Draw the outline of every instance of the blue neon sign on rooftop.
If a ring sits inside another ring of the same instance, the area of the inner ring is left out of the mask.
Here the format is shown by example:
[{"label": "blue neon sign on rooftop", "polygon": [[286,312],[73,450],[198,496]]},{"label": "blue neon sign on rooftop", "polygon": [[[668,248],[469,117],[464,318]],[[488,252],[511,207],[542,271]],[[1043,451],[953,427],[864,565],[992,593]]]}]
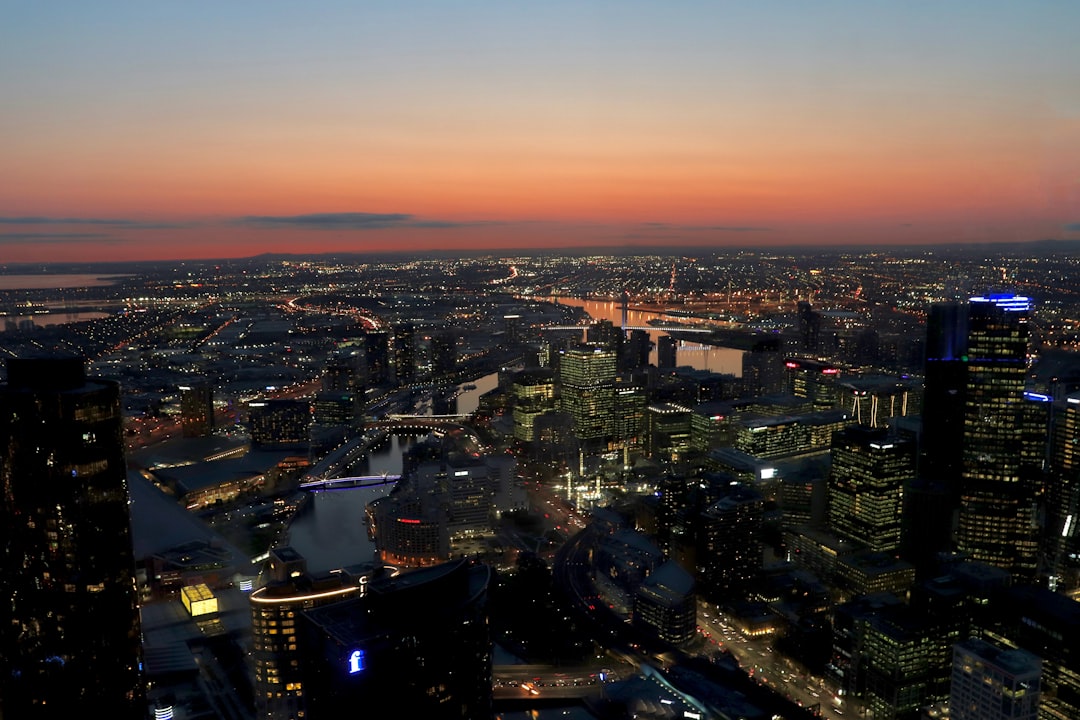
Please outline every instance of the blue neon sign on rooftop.
[{"label": "blue neon sign on rooftop", "polygon": [[970,298],[970,302],[975,303],[992,303],[997,306],[1008,312],[1020,312],[1029,310],[1031,305],[1031,301],[1029,297],[1016,295],[1009,293],[993,293],[986,296],[979,296]]}]

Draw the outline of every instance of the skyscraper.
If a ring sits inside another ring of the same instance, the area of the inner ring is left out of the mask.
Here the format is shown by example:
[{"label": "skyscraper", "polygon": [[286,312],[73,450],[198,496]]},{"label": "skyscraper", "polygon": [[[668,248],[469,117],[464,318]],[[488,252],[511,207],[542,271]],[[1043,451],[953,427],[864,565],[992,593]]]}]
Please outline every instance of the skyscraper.
[{"label": "skyscraper", "polygon": [[145,717],[145,701],[141,670],[142,651],[129,516],[119,387],[116,382],[87,377],[81,358],[9,358],[7,382],[0,385],[0,596],[4,604],[0,629],[0,715],[10,718],[104,717],[120,719]]},{"label": "skyscraper", "polygon": [[677,363],[677,342],[672,336],[664,334],[657,337],[657,367],[660,369],[672,369],[676,367]]},{"label": "skyscraper", "polygon": [[961,455],[960,506],[957,539],[958,548],[976,560],[1003,568],[1021,577],[1032,578],[1037,568],[1038,546],[1034,480],[1023,471],[1025,427],[1023,394],[1027,365],[1030,300],[1025,297],[1002,294],[971,298],[969,305],[963,440]]},{"label": "skyscraper", "polygon": [[396,380],[399,385],[408,385],[416,380],[416,360],[415,356],[416,336],[415,326],[411,323],[406,322],[394,326],[393,348],[394,354],[394,365]]},{"label": "skyscraper", "polygon": [[901,536],[901,510],[904,487],[914,477],[915,453],[911,443],[889,435],[887,430],[853,426],[834,433],[831,450],[832,458],[828,487],[828,513],[830,527],[841,536],[855,541],[876,552],[895,553],[899,548]]},{"label": "skyscraper", "polygon": [[961,302],[931,304],[928,312],[924,364],[924,385],[917,475],[905,492],[904,521],[905,529],[902,535],[902,555],[916,566],[921,577],[937,573],[936,555],[950,548],[958,503],[962,462],[960,450],[963,442],[967,363],[967,306]]},{"label": "skyscraper", "polygon": [[204,437],[212,434],[214,426],[213,397],[211,385],[204,380],[180,386],[181,400],[181,417],[182,433],[184,437]]},{"label": "skyscraper", "polygon": [[617,354],[603,345],[581,345],[562,352],[559,364],[559,408],[572,417],[574,431],[578,439],[585,441],[602,441],[614,435],[614,411]]}]

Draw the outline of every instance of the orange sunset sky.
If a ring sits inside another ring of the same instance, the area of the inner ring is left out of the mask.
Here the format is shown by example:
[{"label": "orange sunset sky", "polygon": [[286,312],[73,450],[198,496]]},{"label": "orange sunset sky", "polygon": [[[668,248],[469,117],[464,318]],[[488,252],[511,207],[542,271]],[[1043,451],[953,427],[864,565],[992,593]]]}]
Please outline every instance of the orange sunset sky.
[{"label": "orange sunset sky", "polygon": [[1080,4],[1069,2],[651,2],[321,2],[1,3],[0,61],[0,263],[238,257],[267,252],[298,253],[573,247],[752,247],[832,243],[878,245],[1080,238]]}]

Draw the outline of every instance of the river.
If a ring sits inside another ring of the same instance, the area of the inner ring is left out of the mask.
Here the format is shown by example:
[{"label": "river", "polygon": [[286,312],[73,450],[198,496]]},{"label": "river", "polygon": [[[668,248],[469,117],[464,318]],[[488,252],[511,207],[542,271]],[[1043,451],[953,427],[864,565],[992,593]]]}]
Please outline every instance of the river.
[{"label": "river", "polygon": [[115,284],[117,281],[131,276],[123,275],[109,275],[103,276],[87,274],[0,274],[0,291],[20,289],[57,289],[106,286]]},{"label": "river", "polygon": [[[310,500],[311,506],[289,525],[289,542],[307,561],[309,571],[317,573],[374,559],[375,544],[367,538],[365,510],[368,503],[389,493],[394,484],[386,484],[379,487],[335,490],[315,492]],[[402,459],[410,447],[422,440],[424,436],[391,434],[381,443],[373,448],[365,459],[354,465],[350,472],[360,475],[400,474],[403,466]],[[498,386],[498,373],[491,373],[461,387],[457,399],[457,413],[470,414],[476,411],[481,396]]]},{"label": "river", "polygon": [[[699,344],[692,341],[676,340],[676,361],[677,365],[723,374],[729,374],[741,377],[744,351],[740,349]],[[561,297],[542,298],[563,305],[582,308],[595,321],[606,320],[621,328],[623,320],[621,303],[610,301],[598,301]],[[675,318],[662,313],[627,309],[627,326],[647,327],[649,321],[659,318],[677,322],[685,322],[685,319]],[[658,337],[667,333],[661,330],[649,329],[648,333],[654,345],[649,358],[651,364],[657,364],[657,351],[655,346]]]}]

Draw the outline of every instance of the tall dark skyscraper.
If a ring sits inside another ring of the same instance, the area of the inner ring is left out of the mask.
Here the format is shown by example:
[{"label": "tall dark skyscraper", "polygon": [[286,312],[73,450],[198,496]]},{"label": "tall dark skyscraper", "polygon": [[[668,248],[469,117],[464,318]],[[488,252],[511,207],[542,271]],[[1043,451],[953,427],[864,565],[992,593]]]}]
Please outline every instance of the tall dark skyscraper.
[{"label": "tall dark skyscraper", "polygon": [[969,304],[966,387],[957,547],[976,560],[1000,567],[1024,578],[1034,578],[1038,557],[1038,537],[1035,502],[1035,481],[1024,469],[1025,415],[1024,386],[1027,370],[1030,300],[1011,294],[972,298]]},{"label": "tall dark skyscraper", "polygon": [[406,385],[416,381],[416,333],[415,326],[411,323],[402,323],[394,327],[393,345],[395,376],[398,384]]},{"label": "tall dark skyscraper", "polygon": [[967,304],[951,302],[932,304],[928,310],[924,365],[924,388],[917,475],[906,489],[904,499],[904,529],[901,548],[902,556],[914,564],[922,577],[937,573],[936,555],[951,548],[959,499],[967,375]]},{"label": "tall dark skyscraper", "polygon": [[432,378],[438,380],[448,378],[456,372],[458,356],[457,351],[457,337],[453,331],[446,330],[436,333],[431,337],[430,346]]},{"label": "tall dark skyscraper", "polygon": [[182,432],[184,437],[204,437],[212,434],[214,426],[213,397],[212,389],[209,383],[203,380],[183,385],[179,387],[181,395],[181,416]]},{"label": "tall dark skyscraper", "polygon": [[677,363],[677,343],[675,339],[669,335],[664,334],[657,337],[657,367],[661,369],[672,369],[676,367]]},{"label": "tall dark skyscraper", "polygon": [[7,382],[0,385],[0,599],[0,700],[3,718],[105,717],[114,719],[146,717],[141,671],[141,636],[134,575],[119,388],[114,381],[87,378],[81,358],[23,358],[7,360]]}]

